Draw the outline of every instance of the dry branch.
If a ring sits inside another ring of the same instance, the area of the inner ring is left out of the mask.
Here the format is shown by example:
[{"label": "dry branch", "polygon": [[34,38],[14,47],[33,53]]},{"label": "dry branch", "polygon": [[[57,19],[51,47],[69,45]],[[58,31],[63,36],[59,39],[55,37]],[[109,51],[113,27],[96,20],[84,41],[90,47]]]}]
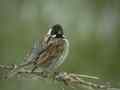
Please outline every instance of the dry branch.
[{"label": "dry branch", "polygon": [[[14,77],[10,78],[11,80],[12,78],[19,79],[29,79],[38,80],[42,78],[42,79],[46,78],[50,79],[48,78],[51,78],[60,82],[62,82],[66,85],[71,87],[75,87],[82,86],[89,87],[95,89],[101,89],[108,90],[109,87],[110,89],[109,85],[105,85],[104,83],[104,85],[98,84],[94,82],[85,80],[85,79],[98,80],[100,79],[97,77],[85,75],[77,74],[73,73],[61,72],[56,72],[45,77],[44,78],[43,73],[39,72],[40,71],[33,72],[26,70],[21,70],[23,71],[19,71]],[[11,71],[12,70],[18,65],[0,65],[0,79],[8,79],[6,78],[7,76]]]}]

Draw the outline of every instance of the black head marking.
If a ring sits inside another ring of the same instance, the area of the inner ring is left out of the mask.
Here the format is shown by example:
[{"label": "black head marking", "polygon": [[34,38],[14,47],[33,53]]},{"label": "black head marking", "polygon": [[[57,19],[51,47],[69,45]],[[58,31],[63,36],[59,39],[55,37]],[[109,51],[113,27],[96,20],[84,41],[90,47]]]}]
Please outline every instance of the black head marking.
[{"label": "black head marking", "polygon": [[54,25],[52,28],[51,27],[48,33],[52,36],[55,36],[55,38],[63,38],[64,35],[62,26],[59,24]]}]

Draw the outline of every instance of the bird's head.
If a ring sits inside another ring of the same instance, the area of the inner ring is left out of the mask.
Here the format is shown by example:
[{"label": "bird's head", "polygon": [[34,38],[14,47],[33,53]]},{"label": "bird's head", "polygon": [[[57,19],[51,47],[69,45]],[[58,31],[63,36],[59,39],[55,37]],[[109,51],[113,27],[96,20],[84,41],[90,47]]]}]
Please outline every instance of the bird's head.
[{"label": "bird's head", "polygon": [[64,34],[62,26],[59,24],[55,24],[57,25],[52,26],[49,30],[47,34],[51,36],[49,37],[58,38],[64,38]]}]

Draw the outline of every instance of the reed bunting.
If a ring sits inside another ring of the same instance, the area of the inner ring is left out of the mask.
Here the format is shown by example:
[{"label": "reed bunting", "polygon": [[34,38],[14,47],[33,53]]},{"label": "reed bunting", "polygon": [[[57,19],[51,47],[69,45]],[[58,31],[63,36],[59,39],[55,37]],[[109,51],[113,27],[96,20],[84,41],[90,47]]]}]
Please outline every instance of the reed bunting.
[{"label": "reed bunting", "polygon": [[41,68],[46,71],[49,72],[53,71],[63,63],[68,54],[69,50],[69,43],[67,39],[65,38],[62,26],[58,24],[57,24],[53,26],[52,26],[45,35],[42,40],[38,40],[38,42],[36,42],[30,53],[27,57],[24,63],[23,61],[23,64],[21,64],[17,67],[16,68],[16,69],[12,71],[14,72],[18,71],[17,72],[22,68],[24,68],[30,65],[32,65],[32,67],[31,71],[34,72],[36,69]]}]

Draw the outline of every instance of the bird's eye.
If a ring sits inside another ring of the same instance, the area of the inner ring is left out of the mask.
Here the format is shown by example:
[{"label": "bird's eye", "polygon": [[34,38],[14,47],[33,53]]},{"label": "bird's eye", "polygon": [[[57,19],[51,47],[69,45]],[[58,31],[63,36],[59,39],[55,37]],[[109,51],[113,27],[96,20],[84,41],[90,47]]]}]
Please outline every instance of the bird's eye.
[{"label": "bird's eye", "polygon": [[56,29],[52,28],[50,28],[48,32],[49,35],[55,35],[60,33],[60,31]]},{"label": "bird's eye", "polygon": [[51,35],[56,35],[58,33],[57,29],[52,29]]}]

